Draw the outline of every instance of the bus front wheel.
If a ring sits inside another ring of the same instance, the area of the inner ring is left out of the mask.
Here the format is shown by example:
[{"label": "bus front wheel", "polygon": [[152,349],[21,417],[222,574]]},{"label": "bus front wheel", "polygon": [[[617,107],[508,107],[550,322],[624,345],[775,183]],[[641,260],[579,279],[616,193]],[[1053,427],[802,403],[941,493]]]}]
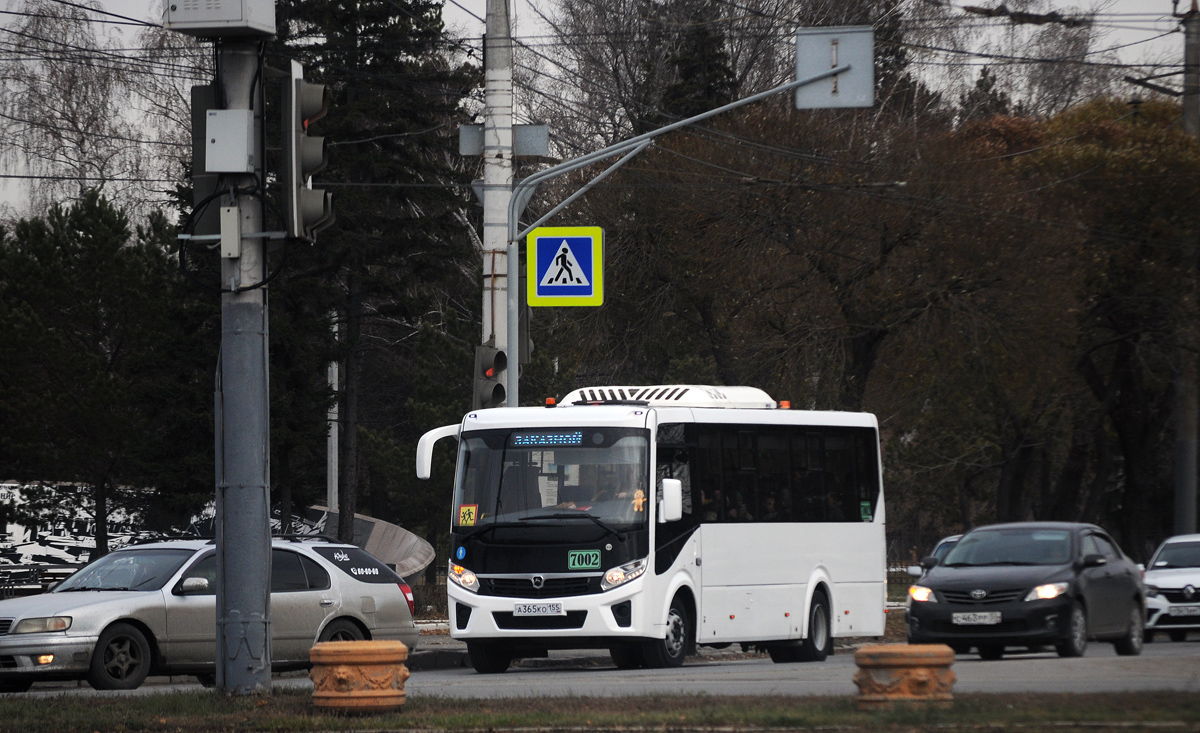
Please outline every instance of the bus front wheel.
[{"label": "bus front wheel", "polygon": [[690,615],[682,600],[677,595],[672,601],[668,614],[666,635],[664,639],[650,639],[643,644],[643,661],[647,668],[674,668],[682,665],[694,632]]},{"label": "bus front wheel", "polygon": [[499,643],[491,642],[467,642],[468,657],[472,665],[477,672],[483,674],[495,674],[505,672],[511,664],[513,656],[511,649]]}]

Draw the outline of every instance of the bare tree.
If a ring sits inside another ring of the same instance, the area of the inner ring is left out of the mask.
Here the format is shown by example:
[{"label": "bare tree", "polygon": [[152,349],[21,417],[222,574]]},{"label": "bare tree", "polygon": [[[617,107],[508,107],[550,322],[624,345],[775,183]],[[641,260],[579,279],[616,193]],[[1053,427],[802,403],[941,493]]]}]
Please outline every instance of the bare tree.
[{"label": "bare tree", "polygon": [[5,34],[7,56],[0,64],[0,114],[5,122],[0,128],[0,160],[23,166],[31,177],[30,203],[34,211],[44,210],[49,204],[80,200],[89,189],[101,190],[107,198],[137,217],[167,200],[171,181],[179,178],[179,152],[188,149],[182,137],[188,133],[185,83],[196,78],[204,57],[186,48],[184,61],[171,55],[187,44],[152,33],[144,37],[149,50],[129,52],[122,48],[121,35],[102,36],[93,9],[100,10],[97,2],[67,5],[46,0],[25,0],[18,11],[19,22]]}]

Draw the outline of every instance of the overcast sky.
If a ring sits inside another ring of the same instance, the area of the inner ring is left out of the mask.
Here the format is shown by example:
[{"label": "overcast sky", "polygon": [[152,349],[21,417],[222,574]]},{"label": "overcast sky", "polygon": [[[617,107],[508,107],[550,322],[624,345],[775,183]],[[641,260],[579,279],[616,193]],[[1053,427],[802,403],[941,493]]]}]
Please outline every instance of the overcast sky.
[{"label": "overcast sky", "polygon": [[[1104,33],[1102,46],[1115,49],[1121,60],[1126,63],[1181,63],[1184,38],[1172,16],[1172,0],[1087,0],[1075,4],[1065,0],[1048,4],[1066,14],[1079,5],[1091,6],[1097,1],[1102,15],[1098,22]],[[479,39],[483,33],[486,0],[446,0],[444,15],[447,27],[453,29],[461,37]],[[163,0],[100,0],[101,6],[109,12],[157,23],[161,21]],[[545,34],[530,6],[546,0],[513,0],[516,23],[515,36],[528,37]],[[0,207],[9,204],[22,209],[20,199],[24,198],[21,184],[14,181],[0,181]],[[1,0],[7,10],[16,10],[22,5],[23,0]],[[973,0],[970,4],[988,7],[999,5],[1002,0]],[[130,26],[105,26],[107,32],[129,34]],[[1131,85],[1122,85],[1117,93],[1132,96],[1139,91]],[[1181,81],[1178,76],[1161,80],[1178,88]],[[1179,9],[1186,10],[1191,7],[1192,0],[1180,0]],[[967,4],[968,0],[953,0],[954,7]]]},{"label": "overcast sky", "polygon": [[[1182,34],[1174,33],[1164,38],[1148,40],[1176,28],[1177,22],[1170,18],[1172,7],[1171,0],[1102,0],[1101,11],[1106,14],[1102,21],[1107,33],[1106,39],[1109,45],[1137,44],[1120,49],[1122,59],[1131,63],[1157,57],[1164,53],[1177,52],[1182,55]],[[468,36],[482,36],[486,0],[446,0],[444,17],[448,26],[458,29]],[[102,7],[111,12],[157,22],[161,21],[162,5],[161,1],[141,0],[101,0]],[[538,34],[535,14],[530,10],[531,0],[513,0],[517,26],[517,35]],[[1091,2],[1056,2],[1052,6],[1067,10],[1082,4],[1091,6]],[[969,4],[989,7],[1000,4],[998,0],[977,0]],[[22,0],[3,0],[10,9],[19,5]],[[1180,0],[1180,11],[1190,7],[1190,0]]]}]

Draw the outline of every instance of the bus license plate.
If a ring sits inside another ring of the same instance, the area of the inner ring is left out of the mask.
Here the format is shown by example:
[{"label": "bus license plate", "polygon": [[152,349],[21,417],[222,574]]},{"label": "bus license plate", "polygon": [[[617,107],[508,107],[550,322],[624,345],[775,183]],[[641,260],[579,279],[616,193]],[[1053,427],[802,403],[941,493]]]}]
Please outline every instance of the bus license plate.
[{"label": "bus license plate", "polygon": [[562,603],[519,603],[514,605],[514,616],[566,616]]},{"label": "bus license plate", "polygon": [[1195,616],[1200,615],[1200,605],[1186,605],[1184,606],[1173,606],[1169,608],[1168,614],[1173,617],[1180,616]]},{"label": "bus license plate", "polygon": [[1001,612],[964,612],[952,614],[952,623],[958,625],[995,625],[1001,623]]}]

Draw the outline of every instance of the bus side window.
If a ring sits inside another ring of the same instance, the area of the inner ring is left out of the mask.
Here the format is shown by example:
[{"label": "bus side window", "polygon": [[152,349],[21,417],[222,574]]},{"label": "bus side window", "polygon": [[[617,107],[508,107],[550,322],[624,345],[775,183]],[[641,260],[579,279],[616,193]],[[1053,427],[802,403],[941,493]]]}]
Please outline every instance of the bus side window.
[{"label": "bus side window", "polygon": [[771,431],[760,434],[758,440],[758,495],[757,520],[763,522],[784,521],[788,519],[787,510],[781,508],[788,489],[788,465],[787,434],[782,431]]},{"label": "bus side window", "polygon": [[700,491],[700,520],[706,524],[723,521],[723,499],[721,487],[721,467],[720,434],[717,429],[707,426],[699,426],[698,435],[698,471],[694,478]]},{"label": "bus side window", "polygon": [[859,521],[857,503],[852,513],[849,505],[856,500],[857,486],[854,477],[853,444],[849,436],[839,431],[825,438],[826,482],[826,521],[834,522]]}]

